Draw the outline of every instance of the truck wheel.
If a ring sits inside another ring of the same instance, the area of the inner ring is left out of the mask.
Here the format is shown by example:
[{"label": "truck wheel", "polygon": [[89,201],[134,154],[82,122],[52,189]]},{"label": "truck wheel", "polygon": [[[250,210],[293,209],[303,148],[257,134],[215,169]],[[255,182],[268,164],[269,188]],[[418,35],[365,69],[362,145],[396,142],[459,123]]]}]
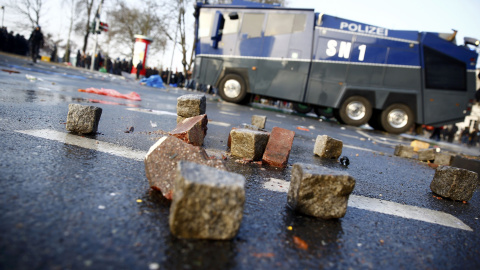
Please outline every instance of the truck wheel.
[{"label": "truck wheel", "polygon": [[351,96],[345,100],[340,108],[339,112],[339,116],[342,122],[349,125],[356,126],[360,126],[367,123],[370,118],[372,114],[372,107],[370,103],[366,98],[359,96]]},{"label": "truck wheel", "polygon": [[397,134],[402,133],[408,131],[414,122],[414,116],[412,110],[407,106],[403,104],[392,104],[383,111],[381,115],[381,123],[384,130],[388,132]]},{"label": "truck wheel", "polygon": [[299,103],[293,103],[292,105],[294,110],[299,113],[305,114],[309,113],[312,109],[312,107],[311,106]]},{"label": "truck wheel", "polygon": [[244,79],[240,76],[236,74],[227,74],[221,81],[219,85],[219,94],[223,100],[230,102],[237,103],[241,103],[245,98],[247,94],[246,83],[245,85]]}]

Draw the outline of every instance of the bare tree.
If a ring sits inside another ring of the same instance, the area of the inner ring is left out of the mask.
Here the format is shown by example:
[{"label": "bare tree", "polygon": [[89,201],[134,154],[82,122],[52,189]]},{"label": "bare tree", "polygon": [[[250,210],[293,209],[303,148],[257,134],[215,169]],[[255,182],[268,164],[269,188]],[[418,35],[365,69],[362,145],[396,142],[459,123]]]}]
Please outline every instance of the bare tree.
[{"label": "bare tree", "polygon": [[26,19],[27,23],[19,23],[20,28],[32,30],[34,28],[38,25],[40,25],[40,19],[42,12],[43,0],[17,0],[16,3],[15,8],[24,19]]},{"label": "bare tree", "polygon": [[118,0],[114,9],[107,12],[109,16],[109,28],[108,35],[110,39],[122,47],[131,49],[130,55],[133,55],[135,35],[143,35],[155,39],[150,48],[153,51],[157,51],[163,49],[166,43],[166,36],[169,34],[165,30],[164,24],[167,18],[155,12],[161,9],[161,5],[157,2],[152,0],[144,1],[140,7],[131,7],[123,0]]},{"label": "bare tree", "polygon": [[88,39],[90,34],[89,27],[90,29],[90,23],[93,16],[92,12],[94,11],[94,4],[98,1],[92,0],[79,0],[76,4],[76,10],[78,10],[80,14],[78,14],[80,18],[80,16],[85,16],[75,27],[75,31],[79,33],[84,36],[83,52],[86,52],[88,43]]},{"label": "bare tree", "polygon": [[76,0],[63,0],[62,3],[66,3],[70,5],[70,18],[67,42],[65,50],[65,53],[64,62],[70,62],[71,44],[71,36],[73,29],[75,18],[75,9],[76,3],[75,5]]}]

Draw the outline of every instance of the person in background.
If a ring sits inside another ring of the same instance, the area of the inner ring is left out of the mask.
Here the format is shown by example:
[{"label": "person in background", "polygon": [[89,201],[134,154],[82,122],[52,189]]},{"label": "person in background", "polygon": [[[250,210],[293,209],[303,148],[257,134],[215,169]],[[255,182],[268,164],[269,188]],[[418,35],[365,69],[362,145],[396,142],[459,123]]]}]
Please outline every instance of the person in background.
[{"label": "person in background", "polygon": [[136,76],[137,80],[139,79],[141,70],[143,69],[142,61],[139,61],[136,67]]},{"label": "person in background", "polygon": [[36,63],[38,57],[39,51],[40,48],[43,47],[44,43],[44,39],[43,34],[41,31],[41,27],[37,26],[32,32],[30,38],[29,37],[31,55],[33,62]]}]

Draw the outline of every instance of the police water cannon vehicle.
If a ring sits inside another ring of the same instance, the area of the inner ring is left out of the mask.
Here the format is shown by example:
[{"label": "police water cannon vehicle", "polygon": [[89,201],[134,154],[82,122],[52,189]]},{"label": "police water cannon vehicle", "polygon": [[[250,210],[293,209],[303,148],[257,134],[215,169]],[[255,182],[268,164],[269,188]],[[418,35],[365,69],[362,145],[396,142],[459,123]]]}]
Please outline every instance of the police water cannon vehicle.
[{"label": "police water cannon vehicle", "polygon": [[476,76],[475,71],[478,54],[466,46],[478,46],[478,39],[465,38],[465,45],[455,45],[455,34],[394,30],[319,13],[311,9],[297,9],[240,0],[233,0],[232,4],[213,5],[197,2],[195,9],[195,64],[193,78],[197,83],[216,86],[222,99],[239,104],[252,95],[258,95],[293,102],[298,109],[300,104],[309,110],[313,108],[319,115],[326,108],[331,108],[338,121],[347,124],[357,126],[368,124],[374,128],[394,133],[407,132],[414,124],[441,125],[462,121],[469,112],[475,92]]}]

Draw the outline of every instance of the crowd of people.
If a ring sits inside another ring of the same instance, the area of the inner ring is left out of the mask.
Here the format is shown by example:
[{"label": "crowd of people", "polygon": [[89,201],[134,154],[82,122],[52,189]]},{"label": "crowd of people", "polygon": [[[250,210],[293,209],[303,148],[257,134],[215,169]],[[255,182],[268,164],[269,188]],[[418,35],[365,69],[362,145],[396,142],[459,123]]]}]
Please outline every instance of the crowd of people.
[{"label": "crowd of people", "polygon": [[426,127],[427,131],[431,131],[430,139],[438,141],[443,140],[451,143],[454,142],[456,136],[459,134],[458,138],[458,142],[465,145],[470,146],[477,146],[480,142],[480,132],[478,128],[476,128],[470,131],[469,126],[459,132],[459,128],[455,125],[447,125],[449,126],[438,127],[432,128],[434,127]]},{"label": "crowd of people", "polygon": [[13,31],[8,32],[7,28],[3,26],[0,30],[0,51],[26,56],[28,54],[29,46],[28,41],[24,36],[17,33],[16,35]]}]

